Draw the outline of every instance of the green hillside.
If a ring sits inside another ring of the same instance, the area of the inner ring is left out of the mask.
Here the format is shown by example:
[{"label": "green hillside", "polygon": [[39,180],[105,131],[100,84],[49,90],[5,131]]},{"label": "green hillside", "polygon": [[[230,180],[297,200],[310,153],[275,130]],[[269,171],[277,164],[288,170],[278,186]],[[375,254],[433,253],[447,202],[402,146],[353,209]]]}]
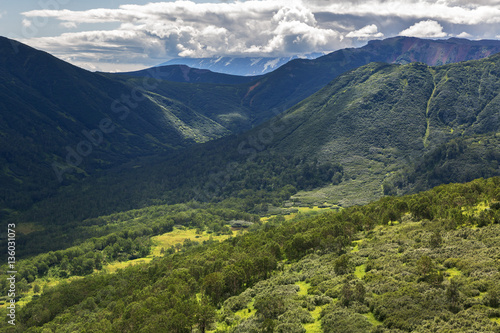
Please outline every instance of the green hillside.
[{"label": "green hillside", "polygon": [[[375,40],[360,48],[351,48],[339,50],[313,60],[299,59],[293,60],[268,74],[251,78],[227,76],[219,73],[207,73],[196,69],[166,68],[153,68],[146,70],[134,72],[134,76],[153,77],[182,82],[206,82],[222,84],[234,84],[239,83],[242,90],[238,91],[236,103],[231,106],[236,109],[243,108],[247,111],[246,125],[241,129],[248,129],[268,120],[318,91],[335,78],[341,74],[372,62],[377,62],[406,64],[412,62],[422,62],[433,66],[484,58],[500,52],[500,42],[493,40],[470,41],[465,39],[451,38],[447,40],[432,40],[407,37],[396,37],[378,41]],[[234,96],[234,92],[230,92],[225,97]],[[210,95],[202,95],[211,101]],[[184,102],[188,102],[184,99],[180,98]]]},{"label": "green hillside", "polygon": [[[374,62],[405,64],[412,62],[421,62],[431,66],[436,66],[464,61],[484,58],[500,52],[500,43],[495,40],[470,41],[465,39],[451,38],[447,40],[431,40],[400,36],[381,40],[373,40],[363,47],[342,49],[312,60],[296,59],[284,65],[255,82],[254,88],[245,98],[246,105],[253,106],[263,106],[262,110],[275,108],[281,112],[316,92],[336,77],[346,72],[367,64]],[[258,119],[269,120],[264,112]],[[260,110],[256,107],[256,112]]]},{"label": "green hillside", "polygon": [[[91,73],[61,61],[45,53],[5,38],[0,39],[1,62],[0,67],[0,141],[0,177],[4,190],[0,196],[0,218],[18,210],[24,210],[56,193],[61,183],[67,185],[118,166],[139,157],[168,153],[173,150],[235,133],[241,133],[270,119],[317,91],[340,74],[373,61],[397,62],[420,61],[436,64],[484,57],[495,52],[499,48],[495,41],[469,41],[453,39],[446,41],[434,41],[400,37],[367,44],[363,48],[341,50],[314,60],[296,60],[267,75],[251,79],[247,78],[221,76],[216,73],[200,73],[193,69],[186,74],[180,69],[171,71],[172,78],[179,81],[187,75],[189,84],[153,79],[150,71],[135,73],[137,77],[100,73]],[[461,123],[463,115],[456,119],[453,112],[466,113],[473,101],[463,101],[455,111],[436,111],[428,116]],[[483,120],[478,131],[492,130],[496,125]],[[100,139],[100,125],[108,125],[108,132]],[[491,110],[480,116],[489,118],[488,114]]]},{"label": "green hillside", "polygon": [[[64,62],[48,54],[2,37],[0,41],[0,156],[2,192],[0,199],[0,208],[23,209],[52,194],[62,181],[66,184],[91,174],[123,163],[137,157],[166,152],[193,144],[207,141],[232,133],[226,127],[206,116],[203,107],[191,108],[166,94],[161,96],[151,90],[159,84],[154,80],[144,80],[130,83],[111,79],[100,74],[91,73]],[[219,92],[220,97],[227,92]],[[211,96],[218,96],[211,91]]]},{"label": "green hillside", "polygon": [[[388,194],[401,194],[424,190],[441,184],[499,175],[498,163],[500,157],[497,132],[498,92],[500,56],[494,56],[486,59],[437,67],[430,67],[420,63],[404,65],[370,64],[340,76],[320,91],[276,118],[246,133],[195,146],[167,156],[137,160],[107,172],[105,176],[65,188],[52,198],[42,201],[26,212],[12,216],[12,221],[33,222],[47,226],[43,239],[49,240],[51,232],[84,219],[126,210],[160,204],[169,204],[192,201],[220,202],[227,207],[259,214],[283,205],[291,197],[290,202],[317,205],[327,202],[344,206],[367,203]],[[453,100],[468,96],[472,100],[474,93],[478,103],[453,104]],[[39,245],[45,244],[40,233],[34,233],[25,240],[27,244],[38,238]],[[57,249],[48,241],[46,251]],[[442,116],[451,112],[457,113],[454,118]]]},{"label": "green hillside", "polygon": [[[233,237],[224,242],[209,242],[202,245],[185,242],[179,252],[173,251],[146,263],[133,265],[116,273],[97,272],[90,274],[74,270],[79,261],[66,262],[65,268],[59,258],[70,256],[69,252],[52,252],[34,262],[31,285],[25,280],[25,291],[47,274],[51,276],[66,269],[74,276],[87,275],[36,290],[30,302],[18,308],[19,317],[14,331],[3,321],[1,330],[25,332],[91,330],[102,332],[187,332],[196,331],[239,332],[346,332],[430,332],[443,331],[466,332],[498,332],[500,314],[498,250],[500,230],[499,192],[500,178],[494,178],[465,184],[451,184],[412,196],[388,197],[365,206],[358,206],[309,218],[296,218],[285,223],[278,218],[254,227],[248,233]],[[133,223],[156,225],[160,215],[172,220],[175,215],[197,214],[194,207],[163,208],[127,214],[142,220],[127,220],[125,215],[113,217],[116,222],[122,219],[120,238],[96,238],[78,250],[85,256],[81,263],[96,264],[97,247],[109,245],[104,255],[123,254],[144,242]],[[228,214],[220,210],[211,214]]]},{"label": "green hillside", "polygon": [[[499,82],[500,57],[496,55],[486,59],[436,67],[431,67],[418,63],[403,65],[370,64],[355,70],[333,81],[319,92],[287,111],[282,120],[287,124],[286,129],[277,133],[269,146],[282,153],[293,151],[308,156],[313,156],[324,162],[333,160],[344,167],[345,179],[355,183],[365,184],[374,195],[370,199],[383,194],[383,180],[392,177],[406,166],[423,163],[422,154],[428,159],[437,157],[439,148],[441,164],[453,159],[462,161],[459,172],[440,171],[448,177],[439,178],[420,189],[430,188],[444,182],[457,181],[468,181],[479,177],[498,174],[498,142],[496,135],[499,129],[498,117],[499,103]],[[360,196],[357,188],[351,195],[354,202],[364,202]],[[449,143],[451,151],[447,153],[442,151],[442,145]],[[484,164],[471,156],[480,157]],[[428,171],[433,173],[433,168],[428,165]],[[478,143],[484,147],[472,148]],[[255,129],[256,133],[264,129]],[[457,142],[462,146],[459,150]],[[346,193],[342,193],[345,201]]]}]

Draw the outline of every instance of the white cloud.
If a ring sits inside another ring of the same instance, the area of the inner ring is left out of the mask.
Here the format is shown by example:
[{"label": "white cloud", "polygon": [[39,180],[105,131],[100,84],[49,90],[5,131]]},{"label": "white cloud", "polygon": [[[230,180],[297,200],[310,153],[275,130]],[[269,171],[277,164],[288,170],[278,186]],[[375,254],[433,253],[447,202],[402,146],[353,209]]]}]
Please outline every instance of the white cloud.
[{"label": "white cloud", "polygon": [[361,1],[352,3],[347,1],[340,0],[332,4],[324,5],[323,1],[315,1],[314,10],[318,10],[326,11],[340,15],[366,16],[388,17],[411,18],[420,19],[425,18],[449,22],[455,24],[466,24],[471,25],[485,23],[500,23],[500,11],[499,4],[491,1],[488,3],[472,5],[473,3],[457,5],[448,0],[435,1],[423,0],[418,1],[388,0],[375,0]]},{"label": "white cloud", "polygon": [[27,19],[23,19],[22,22],[22,26],[24,27],[28,27],[32,26],[32,22],[31,21]]},{"label": "white cloud", "polygon": [[60,24],[62,27],[72,29],[77,28],[77,24],[74,22],[70,22],[66,21],[68,22],[61,22]]},{"label": "white cloud", "polygon": [[380,38],[384,36],[384,34],[380,32],[378,32],[378,28],[375,24],[371,24],[364,27],[358,30],[352,31],[347,34],[346,37],[351,38],[358,38],[362,39],[375,38]]},{"label": "white cloud", "polygon": [[120,27],[113,30],[64,33],[59,36],[34,38],[27,42],[31,45],[52,52],[81,52],[92,49],[102,58],[102,53],[110,54],[113,48],[122,60],[126,54],[128,61],[132,54],[134,59],[162,58],[179,56],[200,57],[208,57],[220,54],[254,56],[306,53],[313,51],[331,51],[350,44],[339,31],[319,26],[312,11],[300,1],[252,1],[229,3],[197,3],[186,1],[151,3],[144,5],[123,5],[116,9],[94,9],[80,12],[67,10],[36,10],[23,13],[26,18],[45,17],[60,20],[62,28],[74,28],[83,23],[98,23],[121,22]]},{"label": "white cloud", "polygon": [[[357,1],[337,0],[333,2],[321,0],[257,0],[226,2],[200,3],[179,1],[150,3],[143,5],[123,5],[113,9],[98,8],[84,11],[58,10],[35,10],[22,13],[26,21],[36,23],[38,18],[50,18],[58,22],[63,32],[56,36],[24,39],[26,43],[77,63],[129,63],[151,65],[167,58],[180,56],[199,57],[210,57],[219,55],[270,56],[288,56],[294,54],[331,51],[360,44],[363,40],[399,35],[433,38],[446,37],[442,24],[451,31],[475,31],[473,36],[463,33],[457,36],[472,38],[491,38],[495,36],[492,31],[500,31],[500,0],[478,0],[473,3],[463,0],[408,0],[377,0]],[[478,36],[476,26],[486,24],[484,36]],[[109,30],[92,30],[92,24],[100,24],[99,27],[110,26]],[[402,31],[403,27],[410,27]]]},{"label": "white cloud", "polygon": [[443,27],[437,22],[432,20],[427,20],[425,21],[421,21],[404,30],[399,33],[399,35],[404,36],[412,37],[429,38],[441,38],[449,35],[443,31]]}]

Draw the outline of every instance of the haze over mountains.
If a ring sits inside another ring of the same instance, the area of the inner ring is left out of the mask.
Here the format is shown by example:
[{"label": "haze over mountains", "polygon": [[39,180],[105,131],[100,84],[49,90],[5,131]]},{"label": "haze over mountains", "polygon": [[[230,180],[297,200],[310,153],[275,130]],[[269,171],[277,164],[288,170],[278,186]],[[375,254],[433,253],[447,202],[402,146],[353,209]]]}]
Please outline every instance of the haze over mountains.
[{"label": "haze over mountains", "polygon": [[163,63],[157,66],[176,65],[185,65],[192,68],[205,69],[220,73],[244,76],[253,76],[265,74],[271,72],[290,61],[298,58],[305,59],[314,59],[324,54],[318,53],[312,53],[301,56],[281,57],[223,57],[225,56],[208,58],[176,58]]},{"label": "haze over mountains", "polygon": [[262,76],[242,76],[219,73],[206,69],[193,68],[185,65],[164,65],[156,67],[132,72],[125,72],[119,74],[138,77],[149,77],[164,80],[178,82],[201,83],[230,84],[240,84],[250,82],[257,79]]},{"label": "haze over mountains", "polygon": [[[383,40],[372,40],[366,46],[359,48],[359,52],[365,52],[371,56],[375,53],[380,54],[381,60],[373,60],[391,63],[405,63],[417,61],[423,62],[429,65],[438,65],[468,60],[478,59],[499,52],[498,41],[494,40],[470,41],[466,39],[452,38],[445,40],[425,40],[407,37],[396,37]],[[185,65],[192,68],[207,69],[214,72],[245,76],[255,76],[265,74],[273,71],[293,60],[312,60],[326,56],[320,53],[311,53],[300,57],[296,56],[275,58],[244,57],[178,58],[167,61],[157,66],[178,65]]]}]

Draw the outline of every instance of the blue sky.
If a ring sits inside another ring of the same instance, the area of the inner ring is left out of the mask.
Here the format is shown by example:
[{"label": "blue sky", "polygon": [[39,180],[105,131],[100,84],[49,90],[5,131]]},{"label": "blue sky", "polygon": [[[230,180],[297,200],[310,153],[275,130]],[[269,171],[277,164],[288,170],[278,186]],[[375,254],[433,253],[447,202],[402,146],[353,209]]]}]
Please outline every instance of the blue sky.
[{"label": "blue sky", "polygon": [[286,56],[296,54],[316,52],[329,52],[342,48],[364,45],[368,40],[386,38],[400,35],[434,39],[456,37],[475,39],[500,39],[500,0],[480,0],[473,2],[462,0],[409,0],[378,0],[358,1],[336,0],[281,0],[219,1],[215,0],[154,2],[138,0],[123,1],[119,0],[33,0],[11,1],[0,0],[0,35],[15,39],[34,47],[49,52],[62,59],[87,69],[106,71],[121,71],[137,69],[155,65],[175,57],[249,56],[253,57],[270,56]]}]

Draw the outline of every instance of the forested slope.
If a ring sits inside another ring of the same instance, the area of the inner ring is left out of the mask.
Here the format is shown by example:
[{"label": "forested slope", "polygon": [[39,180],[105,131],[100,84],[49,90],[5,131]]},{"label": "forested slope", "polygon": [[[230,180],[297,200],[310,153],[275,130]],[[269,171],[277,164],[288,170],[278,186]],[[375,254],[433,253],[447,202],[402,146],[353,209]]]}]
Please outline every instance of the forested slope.
[{"label": "forested slope", "polygon": [[[50,216],[53,222],[60,220],[70,221],[153,204],[183,202],[191,200],[212,201],[250,199],[238,208],[255,212],[256,205],[269,201],[269,194],[288,184],[293,185],[295,190],[308,190],[333,184],[318,201],[325,197],[349,205],[368,202],[385,194],[422,190],[444,183],[498,175],[499,151],[497,133],[499,129],[499,113],[500,56],[496,55],[486,59],[436,67],[430,67],[420,63],[404,65],[370,64],[347,73],[334,80],[320,91],[274,119],[238,136],[232,136],[184,150],[168,157],[134,162],[99,179],[71,187],[61,193],[71,209],[60,207],[57,198],[40,203],[22,217],[26,222],[38,216]],[[84,208],[77,203],[83,198],[95,203]]]},{"label": "forested slope", "polygon": [[496,332],[500,330],[498,245],[500,213],[500,178],[493,178],[470,183],[441,186],[427,192],[405,197],[388,197],[368,205],[348,208],[339,212],[286,222],[270,221],[250,233],[223,242],[196,246],[179,253],[168,254],[149,263],[128,268],[116,274],[98,273],[44,290],[42,295],[20,309],[18,331],[33,332],[50,329],[57,332],[91,329],[104,332],[156,332],[160,331],[181,332],[216,330],[223,332],[273,331],[280,332],[336,332],[348,329],[352,332],[433,332],[443,330]]}]

